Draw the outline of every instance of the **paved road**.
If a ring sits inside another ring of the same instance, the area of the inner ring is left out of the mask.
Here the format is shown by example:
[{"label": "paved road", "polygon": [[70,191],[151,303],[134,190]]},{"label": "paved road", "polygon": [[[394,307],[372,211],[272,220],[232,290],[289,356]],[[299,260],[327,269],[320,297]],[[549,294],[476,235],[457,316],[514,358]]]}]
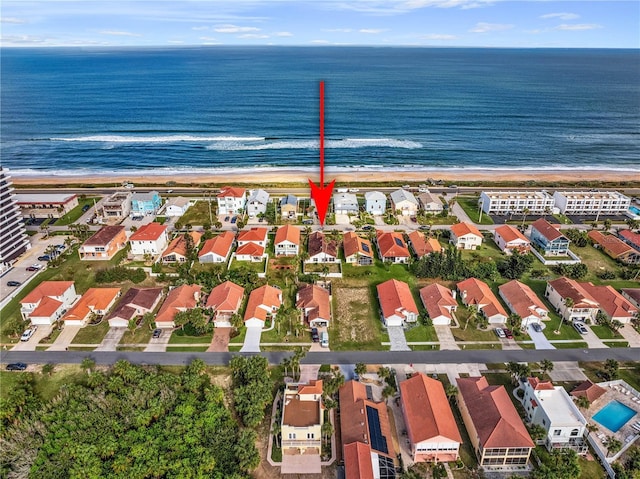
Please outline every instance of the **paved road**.
[{"label": "paved road", "polygon": [[[318,353],[308,353],[301,362],[305,364],[354,364],[360,362],[367,364],[445,364],[517,362],[532,362],[548,359],[552,361],[604,361],[609,358],[621,361],[637,361],[640,356],[640,348],[605,348],[601,349],[511,350],[416,351],[412,352],[368,351],[353,351]],[[64,351],[5,351],[0,354],[0,363],[19,362],[43,364],[48,363],[80,363],[85,357],[91,357],[99,364],[112,364],[122,359],[138,364],[180,365],[187,364],[197,357],[211,365],[226,365],[235,353],[188,353],[178,352],[172,353],[134,352]],[[268,359],[271,364],[279,364],[283,358],[290,357],[294,353],[282,351],[259,353]],[[243,354],[250,356],[256,354]]]}]

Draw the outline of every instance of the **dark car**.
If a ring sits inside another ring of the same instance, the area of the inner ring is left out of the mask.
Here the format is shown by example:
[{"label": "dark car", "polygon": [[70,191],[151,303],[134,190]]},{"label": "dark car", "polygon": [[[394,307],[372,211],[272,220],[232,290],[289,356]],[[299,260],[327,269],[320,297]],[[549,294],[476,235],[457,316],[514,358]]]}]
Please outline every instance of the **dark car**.
[{"label": "dark car", "polygon": [[236,223],[238,218],[236,217],[238,216],[234,216],[231,220],[231,223],[234,224]]},{"label": "dark car", "polygon": [[362,227],[363,230],[368,231],[369,231],[373,229],[373,226],[369,225],[366,225]]},{"label": "dark car", "polygon": [[419,230],[424,231],[428,231],[430,230],[430,226],[424,225],[423,225],[419,227]]},{"label": "dark car", "polygon": [[160,329],[155,329],[152,334],[152,338],[154,338],[156,339],[160,337],[162,332],[162,330]]},{"label": "dark car", "polygon": [[505,333],[507,339],[513,339],[513,335],[512,331],[508,329],[504,329],[504,333]]},{"label": "dark car", "polygon": [[22,371],[26,369],[27,367],[28,366],[24,363],[18,362],[20,363],[11,363],[7,364],[6,369],[6,370],[11,371]]},{"label": "dark car", "polygon": [[319,336],[318,329],[314,327],[315,328],[311,328],[311,333],[312,341],[315,342],[319,342]]},{"label": "dark car", "polygon": [[42,268],[42,266],[38,264],[34,264],[26,268],[26,272],[27,271],[31,272],[38,271]]},{"label": "dark car", "polygon": [[38,261],[50,261],[51,259],[50,255],[43,255],[38,257]]},{"label": "dark car", "polygon": [[7,284],[8,287],[16,287],[21,285],[21,282],[15,281],[8,281]]},{"label": "dark car", "polygon": [[228,222],[230,219],[229,215],[228,217],[227,215],[224,219],[225,222]]},{"label": "dark car", "polygon": [[540,325],[541,324],[535,323],[532,324],[532,329],[536,332],[542,332],[542,329]]},{"label": "dark car", "polygon": [[84,205],[82,208],[82,212],[85,212],[89,210],[90,209],[90,205]]}]

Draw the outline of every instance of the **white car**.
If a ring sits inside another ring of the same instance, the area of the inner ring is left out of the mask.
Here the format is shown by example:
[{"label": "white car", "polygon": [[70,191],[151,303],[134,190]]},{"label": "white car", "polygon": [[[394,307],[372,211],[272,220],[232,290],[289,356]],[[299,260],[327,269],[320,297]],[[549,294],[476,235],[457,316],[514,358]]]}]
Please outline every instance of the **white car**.
[{"label": "white car", "polygon": [[23,341],[28,341],[35,332],[37,328],[37,326],[31,326],[33,327],[29,328],[23,332],[23,333],[20,340]]},{"label": "white car", "polygon": [[495,328],[494,331],[496,335],[500,338],[506,338],[506,335],[503,329],[501,328]]},{"label": "white car", "polygon": [[588,330],[585,325],[584,323],[577,321],[573,323],[574,328],[581,334],[588,334]]}]

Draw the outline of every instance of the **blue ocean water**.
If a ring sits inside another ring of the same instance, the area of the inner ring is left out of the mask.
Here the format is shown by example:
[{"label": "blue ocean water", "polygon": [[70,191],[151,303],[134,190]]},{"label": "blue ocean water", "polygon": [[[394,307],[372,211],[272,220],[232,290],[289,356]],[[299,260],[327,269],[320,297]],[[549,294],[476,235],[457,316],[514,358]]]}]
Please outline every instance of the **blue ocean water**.
[{"label": "blue ocean water", "polygon": [[102,49],[1,49],[1,159],[16,175],[41,174],[88,174],[130,171],[161,173],[260,168],[314,169],[317,162],[319,80],[325,80],[326,163],[329,169],[356,168],[405,168],[428,169],[471,168],[526,169],[634,169],[640,166],[640,50],[511,49],[321,47],[198,47],[190,48]]}]

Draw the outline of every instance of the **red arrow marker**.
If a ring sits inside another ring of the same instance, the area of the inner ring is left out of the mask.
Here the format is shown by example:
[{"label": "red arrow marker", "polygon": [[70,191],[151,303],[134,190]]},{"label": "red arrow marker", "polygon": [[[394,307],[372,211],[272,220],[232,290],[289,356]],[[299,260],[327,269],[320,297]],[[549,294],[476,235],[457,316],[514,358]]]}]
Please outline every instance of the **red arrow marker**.
[{"label": "red arrow marker", "polygon": [[326,187],[324,184],[324,82],[320,81],[320,141],[319,145],[320,157],[320,184],[319,186],[313,183],[311,179],[308,180],[311,188],[311,194],[316,206],[319,219],[322,225],[324,225],[326,215],[335,181],[336,180],[331,181]]}]

